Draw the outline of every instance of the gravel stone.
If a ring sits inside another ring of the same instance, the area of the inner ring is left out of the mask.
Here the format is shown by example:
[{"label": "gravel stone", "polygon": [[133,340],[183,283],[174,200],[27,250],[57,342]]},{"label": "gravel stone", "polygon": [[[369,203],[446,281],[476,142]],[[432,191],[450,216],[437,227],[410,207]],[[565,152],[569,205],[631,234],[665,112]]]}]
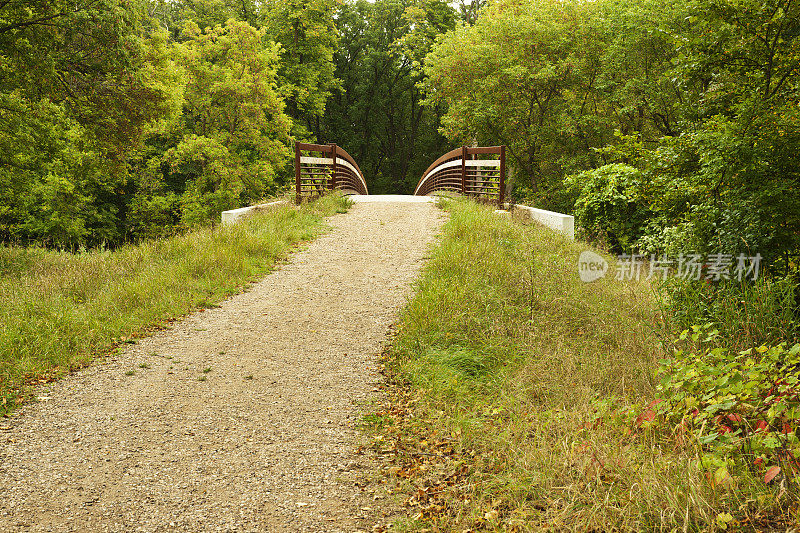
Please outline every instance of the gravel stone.
[{"label": "gravel stone", "polygon": [[226,300],[219,308],[198,312],[92,366],[40,389],[38,402],[24,407],[4,423],[11,428],[0,432],[0,531],[242,531],[368,531],[392,512],[392,499],[368,483],[381,478],[374,458],[356,451],[363,437],[355,427],[365,407],[377,398],[377,358],[388,329],[405,303],[444,215],[431,204],[371,203],[354,205],[347,214],[330,217],[331,231],[292,256],[288,262],[243,293]]}]

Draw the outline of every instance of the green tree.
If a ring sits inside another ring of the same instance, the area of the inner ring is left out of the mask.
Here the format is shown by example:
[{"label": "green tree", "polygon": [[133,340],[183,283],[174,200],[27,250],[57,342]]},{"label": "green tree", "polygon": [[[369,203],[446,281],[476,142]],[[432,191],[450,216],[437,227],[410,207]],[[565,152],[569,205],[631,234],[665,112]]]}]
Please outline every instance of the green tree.
[{"label": "green tree", "polygon": [[683,6],[679,16],[668,22],[677,42],[674,68],[667,74],[678,81],[680,92],[680,130],[675,138],[664,138],[650,160],[647,169],[658,186],[652,200],[655,207],[664,215],[653,231],[673,233],[683,226],[686,246],[701,251],[757,251],[778,268],[788,270],[800,251],[800,167],[797,148],[800,144],[798,104],[798,70],[800,66],[800,6],[789,0],[771,0],[767,2],[694,1]]},{"label": "green tree", "polygon": [[438,131],[442,105],[423,106],[422,69],[425,57],[437,36],[455,27],[456,12],[446,3],[441,1],[378,0],[374,3],[360,0],[343,6],[337,20],[341,35],[340,51],[335,56],[337,78],[342,79],[342,91],[334,93],[329,103],[324,122],[324,135],[342,145],[354,156],[365,173],[372,192],[410,193],[429,163],[448,149],[448,144]]},{"label": "green tree", "polygon": [[634,135],[652,147],[663,136],[675,136],[680,130],[682,92],[677,78],[670,73],[677,55],[678,44],[675,38],[676,27],[682,25],[682,10],[685,2],[673,0],[646,0],[624,1],[617,0],[608,3],[608,9],[613,15],[608,17],[609,32],[613,37],[601,58],[602,68],[595,82],[607,103],[606,112],[621,135]]},{"label": "green tree", "polygon": [[293,118],[297,127],[295,135],[304,139],[311,135],[319,141],[321,130],[320,122],[325,112],[326,103],[334,90],[339,87],[339,80],[335,78],[333,56],[338,46],[338,31],[333,19],[338,5],[338,0],[273,0],[267,4],[264,15],[264,23],[268,36],[282,46],[282,55],[278,70],[278,85],[287,107],[287,114]]},{"label": "green tree", "polygon": [[592,148],[602,146],[610,136],[609,128],[603,124],[602,102],[598,95],[594,81],[599,75],[601,53],[607,41],[607,30],[599,6],[594,3],[547,1],[513,1],[501,0],[487,5],[474,26],[463,26],[448,34],[435,46],[426,61],[428,103],[445,103],[448,110],[442,121],[444,134],[457,143],[507,144],[512,165],[517,170],[519,184],[527,182],[534,192],[542,192],[560,185],[564,166],[575,170],[591,166]]},{"label": "green tree", "polygon": [[[588,186],[611,177],[609,164],[621,163],[636,168],[626,175],[625,182],[636,183],[637,217],[622,209],[612,209],[602,216],[610,228],[626,228],[618,245],[658,252],[669,250],[737,253],[743,250],[758,251],[776,267],[790,270],[800,252],[800,189],[798,181],[798,73],[800,69],[800,7],[792,0],[692,0],[651,0],[584,2],[496,0],[483,9],[474,26],[461,26],[436,44],[426,62],[428,101],[447,105],[442,131],[454,142],[502,143],[508,145],[512,169],[516,171],[517,195],[539,204],[585,214],[594,201],[605,203],[603,192]],[[576,182],[588,181],[576,205]]]},{"label": "green tree", "polygon": [[144,156],[137,171],[140,176],[129,224],[130,231],[138,236],[150,236],[150,227],[180,214],[182,223],[191,225],[216,221],[222,211],[255,201],[277,188],[276,176],[288,159],[290,119],[283,113],[284,105],[275,87],[280,46],[265,39],[265,29],[258,30],[247,23],[231,19],[225,24],[202,30],[191,21],[186,23],[183,42],[174,44],[173,68],[181,70],[178,76],[185,84],[180,96],[182,110],[179,119],[153,130]]},{"label": "green tree", "polygon": [[129,148],[139,142],[147,123],[165,113],[167,98],[154,81],[155,72],[144,67],[148,43],[146,22],[138,3],[121,0],[84,0],[76,2],[35,0],[30,2],[0,2],[0,201],[0,239],[43,240],[60,247],[114,241],[121,237],[120,210],[125,207],[121,191],[126,179],[125,161]]}]

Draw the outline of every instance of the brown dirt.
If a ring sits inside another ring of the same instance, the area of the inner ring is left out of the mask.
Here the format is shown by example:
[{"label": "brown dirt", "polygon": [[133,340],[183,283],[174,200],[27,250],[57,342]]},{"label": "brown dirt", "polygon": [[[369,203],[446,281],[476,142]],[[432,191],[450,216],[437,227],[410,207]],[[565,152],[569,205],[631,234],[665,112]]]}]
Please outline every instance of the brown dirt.
[{"label": "brown dirt", "polygon": [[333,230],[293,256],[289,262],[244,293],[225,301],[220,308],[199,312],[93,366],[39,390],[39,402],[25,407],[0,427],[0,531],[358,531],[386,521],[396,505],[380,481],[379,465],[356,449],[363,436],[355,428],[366,405],[377,397],[377,355],[398,310],[405,302],[443,215],[430,204],[373,203],[355,205],[348,214],[329,219]]}]

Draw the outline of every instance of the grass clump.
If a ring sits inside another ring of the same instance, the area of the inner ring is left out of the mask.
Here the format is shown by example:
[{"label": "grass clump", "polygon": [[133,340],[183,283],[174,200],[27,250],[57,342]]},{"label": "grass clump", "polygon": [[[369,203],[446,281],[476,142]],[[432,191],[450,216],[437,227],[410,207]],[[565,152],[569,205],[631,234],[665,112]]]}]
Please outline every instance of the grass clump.
[{"label": "grass clump", "polygon": [[680,331],[712,322],[719,333],[718,340],[736,350],[744,350],[764,344],[777,344],[785,341],[800,342],[800,307],[798,303],[800,287],[795,279],[791,276],[781,278],[762,274],[756,281],[722,280],[718,282],[699,281],[670,278],[657,287],[658,296],[672,331]]},{"label": "grass clump", "polygon": [[655,292],[647,283],[615,281],[615,261],[608,256],[609,275],[590,284],[579,281],[577,259],[586,246],[566,239],[546,228],[513,224],[470,202],[450,202],[451,218],[423,274],[416,295],[403,314],[385,365],[395,393],[385,407],[374,415],[384,436],[374,444],[397,461],[390,469],[413,512],[396,529],[515,531],[561,530],[584,531],[648,530],[700,531],[787,524],[796,511],[796,497],[779,486],[746,474],[722,484],[697,461],[704,453],[698,441],[678,441],[666,423],[669,417],[650,412],[660,392],[656,371],[672,345]]},{"label": "grass clump", "polygon": [[285,206],[251,217],[235,225],[198,229],[179,236],[120,247],[112,251],[100,250],[76,254],[42,249],[10,246],[0,246],[0,413],[7,413],[30,396],[32,385],[51,380],[66,372],[83,366],[112,349],[197,308],[210,307],[266,273],[299,242],[312,239],[323,230],[323,217],[347,210],[350,201],[344,196],[332,195],[299,207]]}]

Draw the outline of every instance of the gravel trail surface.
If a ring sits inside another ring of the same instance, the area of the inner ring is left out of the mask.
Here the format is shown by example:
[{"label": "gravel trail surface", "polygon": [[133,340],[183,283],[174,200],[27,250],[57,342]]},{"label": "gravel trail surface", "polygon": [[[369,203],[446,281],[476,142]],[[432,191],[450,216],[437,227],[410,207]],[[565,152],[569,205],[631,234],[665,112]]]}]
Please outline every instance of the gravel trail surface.
[{"label": "gravel trail surface", "polygon": [[379,483],[369,484],[377,463],[357,450],[361,436],[355,428],[365,403],[376,397],[377,354],[399,309],[403,306],[444,215],[431,204],[371,203],[354,205],[348,213],[330,218],[331,231],[292,256],[289,262],[240,295],[228,299],[218,308],[199,312],[93,366],[39,390],[39,402],[24,407],[11,419],[0,421],[0,531],[368,531],[392,506]]}]

